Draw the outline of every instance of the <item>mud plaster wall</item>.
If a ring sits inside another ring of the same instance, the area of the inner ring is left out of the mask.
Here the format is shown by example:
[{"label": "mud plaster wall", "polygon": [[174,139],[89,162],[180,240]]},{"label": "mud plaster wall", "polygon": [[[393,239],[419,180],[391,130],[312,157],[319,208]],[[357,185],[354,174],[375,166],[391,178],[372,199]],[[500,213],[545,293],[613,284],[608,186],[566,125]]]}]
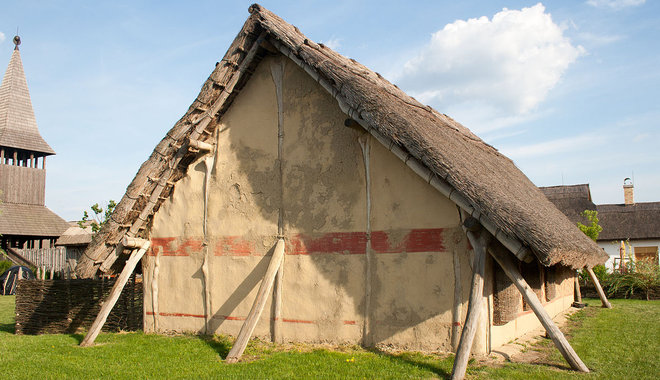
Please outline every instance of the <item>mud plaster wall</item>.
[{"label": "mud plaster wall", "polygon": [[[283,79],[283,116],[282,177],[278,165],[278,105],[270,66],[281,56],[264,58],[221,122],[209,188],[207,237],[203,232],[205,166],[202,157],[191,165],[186,176],[176,184],[175,191],[155,215],[151,230],[152,250],[143,262],[145,274],[145,331],[154,331],[151,286],[155,259],[159,256],[158,330],[205,332],[205,319],[209,320],[208,332],[236,335],[249,312],[278,234],[278,213],[282,206],[286,247],[283,278],[282,333],[285,341],[352,343],[365,342],[365,331],[373,344],[390,344],[397,347],[424,350],[449,350],[454,282],[452,251],[460,250],[463,305],[467,302],[470,278],[467,248],[455,205],[425,183],[374,139],[370,139],[371,229],[367,231],[367,200],[365,168],[358,137],[363,133],[343,126],[346,117],[327,93],[293,62],[286,61]],[[268,304],[253,335],[270,339],[272,311]],[[204,278],[201,268],[206,254],[209,258],[210,311],[205,309]],[[371,288],[368,330],[363,329],[367,307],[365,292],[368,282]],[[371,259],[371,278],[367,278],[367,254]]]}]

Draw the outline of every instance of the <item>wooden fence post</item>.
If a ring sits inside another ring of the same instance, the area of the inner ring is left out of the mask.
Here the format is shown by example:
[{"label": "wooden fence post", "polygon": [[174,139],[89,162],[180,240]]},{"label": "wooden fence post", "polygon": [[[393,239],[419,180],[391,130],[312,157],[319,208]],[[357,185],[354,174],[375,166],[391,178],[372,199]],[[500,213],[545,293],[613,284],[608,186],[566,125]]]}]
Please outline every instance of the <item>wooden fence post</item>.
[{"label": "wooden fence post", "polygon": [[612,308],[612,304],[608,301],[606,296],[602,288],[598,279],[593,271],[591,267],[586,267],[586,269],[597,291],[602,303],[602,307],[607,308]]},{"label": "wooden fence post", "polygon": [[583,372],[589,372],[589,370],[572,348],[561,331],[556,326],[547,312],[543,307],[541,302],[522,276],[517,265],[513,260],[511,254],[501,246],[493,247],[488,251],[515,285],[521,293],[526,303],[531,307],[555,345],[573,369]]},{"label": "wooden fence post", "polygon": [[118,277],[108,297],[102,306],[100,311],[90,329],[80,345],[84,347],[93,345],[94,341],[100,332],[109,314],[116,303],[122,291],[135,267],[150,246],[150,242],[147,240],[124,237],[123,246],[129,248],[134,248],[121,273]]}]

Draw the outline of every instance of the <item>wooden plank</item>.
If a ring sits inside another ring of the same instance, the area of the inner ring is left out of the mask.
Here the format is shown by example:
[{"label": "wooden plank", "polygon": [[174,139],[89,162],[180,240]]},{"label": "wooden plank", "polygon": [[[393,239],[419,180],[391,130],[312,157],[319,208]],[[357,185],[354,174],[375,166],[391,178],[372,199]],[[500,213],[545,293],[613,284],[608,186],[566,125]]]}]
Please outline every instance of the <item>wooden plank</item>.
[{"label": "wooden plank", "polygon": [[598,293],[602,303],[602,307],[607,308],[612,308],[612,304],[608,301],[606,296],[600,284],[598,279],[592,269],[593,268],[586,267],[586,269]]},{"label": "wooden plank", "polygon": [[582,372],[589,372],[589,370],[581,360],[566,339],[562,332],[558,329],[534,292],[524,279],[518,269],[518,265],[513,259],[511,254],[501,246],[489,248],[490,254],[498,263],[505,273],[512,281],[521,293],[526,303],[530,306],[552,340],[555,345],[573,369]]},{"label": "wooden plank", "polygon": [[107,318],[118,299],[124,287],[131,275],[135,267],[145,253],[149,249],[150,243],[148,240],[144,240],[139,249],[134,249],[126,263],[121,273],[117,279],[108,297],[102,306],[100,311],[90,329],[80,345],[84,347],[93,345],[95,340],[105,323]]},{"label": "wooden plank", "polygon": [[281,323],[282,325],[281,317],[282,301],[283,279],[283,273],[284,263],[282,263],[279,268],[275,280],[275,287],[273,292],[274,304],[273,312],[274,316],[273,321],[273,328],[272,341],[276,343],[282,343],[283,339],[281,329]]},{"label": "wooden plank", "polygon": [[478,327],[478,322],[482,307],[486,251],[490,236],[483,228],[478,239],[472,231],[466,231],[469,240],[474,250],[473,274],[468,309],[465,324],[461,336],[453,366],[451,379],[456,380],[463,379],[465,374],[475,335]]},{"label": "wooden plank", "polygon": [[225,360],[228,363],[234,363],[238,361],[244,351],[260,317],[266,303],[267,297],[273,286],[275,276],[283,260],[285,244],[283,238],[279,238],[276,245],[270,262],[259,289],[255,300],[246,320],[243,324],[236,340]]}]

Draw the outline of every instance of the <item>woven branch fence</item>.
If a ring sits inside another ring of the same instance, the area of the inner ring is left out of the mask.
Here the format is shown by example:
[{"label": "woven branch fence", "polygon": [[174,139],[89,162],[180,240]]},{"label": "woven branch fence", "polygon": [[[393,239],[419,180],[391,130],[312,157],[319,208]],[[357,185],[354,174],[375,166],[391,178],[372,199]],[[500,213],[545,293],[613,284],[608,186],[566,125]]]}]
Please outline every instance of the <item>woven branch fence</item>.
[{"label": "woven branch fence", "polygon": [[[107,297],[116,279],[76,279],[74,280],[24,280],[18,281],[16,293],[16,323],[15,328],[16,334],[71,333],[75,333],[90,327],[99,312],[101,304]],[[143,290],[141,281],[136,282],[134,275],[128,282],[124,288],[121,295],[103,327],[103,331],[135,331],[143,328]]]}]

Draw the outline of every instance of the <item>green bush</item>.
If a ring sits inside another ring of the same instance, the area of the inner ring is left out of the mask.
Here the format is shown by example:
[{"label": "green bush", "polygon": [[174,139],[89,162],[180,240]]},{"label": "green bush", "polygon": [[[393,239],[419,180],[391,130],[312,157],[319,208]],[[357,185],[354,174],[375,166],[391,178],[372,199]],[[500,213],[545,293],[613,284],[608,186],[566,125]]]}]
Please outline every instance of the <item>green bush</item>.
[{"label": "green bush", "polygon": [[650,292],[654,288],[660,287],[660,268],[657,264],[649,263],[645,261],[639,261],[629,264],[626,272],[622,273],[615,272],[609,275],[609,280],[607,283],[609,294],[613,294],[619,291],[623,291],[628,296],[632,295],[636,291],[643,291],[648,301]]},{"label": "green bush", "polygon": [[4,272],[12,266],[14,265],[11,261],[5,260],[1,260],[0,263],[0,274],[4,273]]},{"label": "green bush", "polygon": [[[592,268],[602,287],[606,287],[610,280],[611,273],[608,272],[607,268],[603,265],[597,265]],[[580,278],[583,284],[591,283],[591,279],[585,268],[580,271]]]}]

